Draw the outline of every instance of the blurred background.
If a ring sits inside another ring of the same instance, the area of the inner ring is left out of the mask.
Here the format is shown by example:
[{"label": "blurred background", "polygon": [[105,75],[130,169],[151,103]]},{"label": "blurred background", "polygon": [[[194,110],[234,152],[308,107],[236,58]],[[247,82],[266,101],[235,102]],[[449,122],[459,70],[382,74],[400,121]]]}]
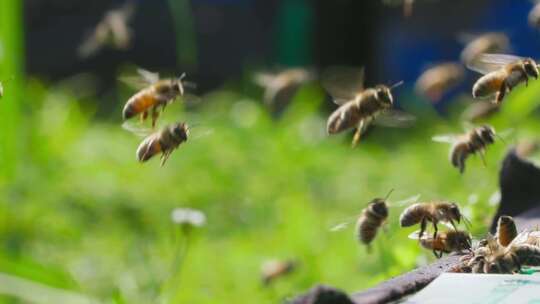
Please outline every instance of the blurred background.
[{"label": "blurred background", "polygon": [[[534,5],[533,1],[497,0],[415,1],[412,15],[405,17],[400,1],[300,0],[106,0],[84,1],[54,0],[1,0],[0,5],[0,80],[4,89],[0,105],[0,303],[213,303],[217,301],[271,303],[284,301],[320,282],[356,292],[433,260],[433,255],[406,237],[415,229],[398,229],[399,208],[392,208],[387,231],[376,239],[370,254],[354,238],[354,220],[366,203],[395,189],[390,199],[396,201],[420,194],[422,200],[443,199],[458,201],[473,224],[472,235],[484,235],[498,203],[498,168],[506,149],[524,140],[537,141],[540,84],[533,81],[512,91],[496,114],[479,118],[502,131],[512,129],[511,137],[490,147],[485,168],[478,157],[469,158],[464,176],[448,163],[448,146],[430,141],[437,134],[463,132],[462,111],[475,103],[469,96],[472,85],[479,75],[467,70],[463,80],[433,102],[415,92],[415,81],[424,70],[441,62],[458,61],[469,37],[492,31],[505,33],[511,42],[507,52],[539,59],[540,31],[528,23],[527,16]],[[394,96],[400,108],[418,117],[415,126],[405,129],[373,127],[358,148],[350,149],[351,133],[327,137],[325,128],[328,115],[337,107],[313,76],[284,93],[277,115],[256,75],[295,67],[307,69],[316,75],[335,65],[366,68],[366,86],[406,81]],[[158,126],[182,120],[195,125],[192,138],[173,153],[163,168],[156,159],[140,165],[134,155],[141,138],[122,129],[122,106],[137,91],[118,80],[125,76],[134,76],[137,67],[159,72],[165,78],[187,73],[187,79],[197,84],[189,93],[198,96],[196,103],[175,102],[162,114]],[[266,285],[261,282],[261,264],[274,259],[294,262],[294,271]],[[205,225],[182,224],[170,214],[177,208],[195,208],[205,214]],[[348,229],[333,233],[329,228],[342,222],[352,222]],[[114,28],[116,35],[106,35],[106,28]]]}]

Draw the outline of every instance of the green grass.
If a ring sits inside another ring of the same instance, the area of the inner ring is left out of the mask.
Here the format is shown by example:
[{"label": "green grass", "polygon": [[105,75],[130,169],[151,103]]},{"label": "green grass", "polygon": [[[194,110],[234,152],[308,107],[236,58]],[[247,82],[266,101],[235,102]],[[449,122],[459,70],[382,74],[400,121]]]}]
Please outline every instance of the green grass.
[{"label": "green grass", "polygon": [[[352,292],[366,288],[432,259],[431,253],[423,250],[406,237],[415,229],[399,229],[397,223],[400,208],[392,208],[388,231],[378,236],[371,255],[355,241],[352,226],[342,232],[330,232],[329,227],[344,220],[353,219],[373,197],[383,196],[392,188],[394,202],[420,193],[423,199],[448,199],[458,201],[473,222],[473,233],[478,236],[484,233],[494,207],[487,200],[498,189],[497,171],[506,147],[500,142],[489,148],[486,169],[477,157],[471,157],[463,177],[447,162],[448,146],[429,141],[434,134],[459,132],[463,129],[459,123],[423,113],[414,129],[374,129],[357,149],[349,148],[350,134],[328,138],[324,133],[325,117],[320,108],[323,97],[320,87],[306,86],[296,97],[292,106],[279,121],[273,120],[259,102],[229,91],[220,91],[205,97],[203,106],[194,112],[182,110],[176,103],[167,110],[161,123],[183,120],[203,124],[193,130],[194,138],[211,128],[214,133],[191,140],[172,155],[165,167],[160,168],[157,159],[142,165],[136,162],[134,153],[140,139],[120,128],[120,101],[108,119],[96,118],[64,89],[47,89],[37,81],[30,81],[23,100],[32,100],[32,104],[23,104],[24,113],[17,137],[22,148],[18,154],[15,177],[2,179],[0,186],[0,272],[109,303],[185,302],[189,303],[242,302],[273,303],[303,291],[317,283],[331,284]],[[182,240],[178,229],[170,220],[170,212],[177,207],[192,207],[204,211],[208,218],[207,226],[196,231],[181,269],[172,269],[174,257]],[[268,288],[261,288],[259,266],[267,258],[292,258],[300,262],[299,270]],[[506,108],[492,121],[500,129],[515,127],[514,138],[540,131],[540,124]],[[507,103],[510,109],[536,102],[534,97],[540,86],[536,83],[526,90],[522,88],[512,93]],[[520,124],[506,123],[505,116],[520,120]],[[474,204],[467,203],[473,193],[480,199]],[[6,303],[17,302],[12,295],[4,299]],[[406,105],[410,97],[401,96]]]}]

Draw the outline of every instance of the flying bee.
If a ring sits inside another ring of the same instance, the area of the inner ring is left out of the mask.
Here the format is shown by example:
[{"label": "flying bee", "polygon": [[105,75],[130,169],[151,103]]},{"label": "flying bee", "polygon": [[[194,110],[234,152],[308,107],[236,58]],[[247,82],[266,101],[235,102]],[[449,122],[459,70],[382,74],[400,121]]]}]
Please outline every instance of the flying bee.
[{"label": "flying bee", "polygon": [[464,80],[465,71],[463,67],[457,63],[449,62],[445,63],[439,64],[430,68],[423,72],[416,82],[415,89],[417,93],[428,98],[431,102],[436,103],[442,98],[444,94],[456,86]]},{"label": "flying bee", "polygon": [[125,50],[131,46],[133,34],[129,26],[129,22],[133,17],[135,13],[136,7],[135,3],[131,1],[126,1],[124,5],[116,9],[112,9],[105,14],[100,22],[96,26],[89,36],[84,40],[78,49],[78,53],[81,58],[86,58],[96,53],[104,47],[109,46],[118,50]]},{"label": "flying bee", "polygon": [[296,261],[288,260],[268,260],[263,263],[261,267],[261,275],[263,284],[266,286],[275,280],[292,272],[296,269],[297,265]]},{"label": "flying bee", "polygon": [[[188,139],[190,132],[190,130],[187,124],[183,122],[179,122],[168,125],[157,131],[146,136],[137,148],[136,155],[139,162],[145,162],[147,161],[157,154],[161,153],[161,166],[163,166],[172,152]],[[124,123],[123,127],[132,132],[139,135],[144,135],[148,132],[145,130],[139,131]]]},{"label": "flying bee", "polygon": [[451,230],[447,231],[444,231],[437,234],[436,238],[429,236],[424,235],[423,237],[419,238],[419,231],[412,233],[408,238],[419,240],[422,247],[433,251],[434,255],[438,258],[442,257],[443,253],[459,252],[465,250],[471,250],[471,246],[472,241],[470,236],[468,232],[460,230]]},{"label": "flying bee", "polygon": [[322,76],[322,83],[325,88],[333,98],[335,103],[340,106],[329,117],[327,123],[327,130],[328,134],[336,134],[352,128],[356,128],[352,143],[353,147],[357,145],[363,133],[372,121],[388,126],[397,127],[403,127],[408,125],[414,121],[414,116],[393,110],[394,104],[393,98],[391,90],[402,84],[404,82],[399,82],[389,87],[385,85],[378,85],[373,88],[363,89],[364,73],[364,69],[346,68],[335,68],[327,71]]},{"label": "flying bee", "polygon": [[400,227],[409,227],[420,223],[420,230],[418,234],[419,239],[421,239],[427,227],[428,222],[432,223],[434,230],[433,239],[437,239],[437,235],[438,229],[437,225],[439,222],[448,223],[456,230],[457,230],[455,222],[460,223],[462,218],[468,226],[468,222],[461,212],[457,204],[453,202],[439,201],[431,201],[433,202],[420,203],[416,203],[406,208],[400,215]]},{"label": "flying bee", "polygon": [[501,246],[506,247],[515,239],[518,234],[516,225],[512,217],[503,215],[499,217],[497,225],[497,231],[496,236],[498,241]]},{"label": "flying bee", "polygon": [[277,73],[257,73],[254,79],[257,84],[264,88],[264,101],[276,114],[280,114],[287,106],[290,102],[294,95],[302,85],[314,79],[315,78],[314,73],[306,69],[300,68],[290,68]]},{"label": "flying bee", "polygon": [[[146,86],[130,98],[128,100],[123,109],[122,115],[124,120],[129,119],[137,115],[140,115],[141,121],[145,121],[150,111],[152,116],[152,128],[155,127],[159,114],[159,110],[164,111],[165,107],[179,97],[184,96],[184,83],[185,73],[177,78],[159,80],[159,74],[150,72],[145,70],[139,69],[138,72],[143,79],[150,86]],[[124,80],[130,81],[128,78]]]},{"label": "flying bee", "polygon": [[485,153],[487,146],[493,144],[495,141],[495,137],[499,137],[502,141],[502,137],[496,133],[494,128],[488,125],[484,125],[473,129],[462,135],[448,135],[434,136],[432,140],[439,142],[449,143],[453,144],[450,150],[450,161],[453,166],[459,169],[460,173],[463,173],[465,169],[465,161],[471,154],[475,154],[478,152],[485,166]]},{"label": "flying bee", "polygon": [[478,59],[480,55],[484,54],[493,53],[500,53],[508,51],[510,47],[510,41],[507,35],[503,33],[499,32],[490,32],[475,36],[471,35],[462,35],[462,40],[466,42],[466,45],[462,51],[460,57],[462,62],[466,65]]},{"label": "flying bee", "polygon": [[478,56],[478,58],[467,64],[467,68],[485,75],[476,81],[472,90],[472,94],[474,98],[481,98],[495,96],[494,102],[500,105],[506,94],[512,90],[516,86],[523,82],[527,85],[529,77],[538,78],[539,74],[537,63],[533,59],[520,57],[511,55],[497,54],[483,54]]},{"label": "flying bee", "polygon": [[530,26],[536,28],[540,28],[540,3],[539,1],[535,1],[537,2],[533,7],[529,13],[528,17],[528,21]]}]

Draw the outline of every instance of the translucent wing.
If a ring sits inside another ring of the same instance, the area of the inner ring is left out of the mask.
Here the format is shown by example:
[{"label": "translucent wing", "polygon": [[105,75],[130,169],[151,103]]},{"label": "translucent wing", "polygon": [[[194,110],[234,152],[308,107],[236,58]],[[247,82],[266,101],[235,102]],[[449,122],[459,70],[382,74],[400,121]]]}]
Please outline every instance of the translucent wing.
[{"label": "translucent wing", "polygon": [[151,134],[152,134],[152,129],[149,128],[142,125],[127,121],[122,124],[122,128],[140,137],[145,137]]},{"label": "translucent wing", "polygon": [[451,134],[447,134],[443,135],[437,135],[432,137],[432,140],[436,142],[447,143],[453,143],[459,139],[459,135]]},{"label": "translucent wing", "polygon": [[340,67],[331,67],[324,71],[321,76],[321,84],[334,99],[336,103],[340,105],[345,101],[353,99],[359,92],[363,91],[364,75],[364,68]]},{"label": "translucent wing", "polygon": [[413,115],[402,111],[396,110],[388,110],[377,116],[373,123],[376,125],[388,127],[392,127],[403,128],[412,126],[416,122],[416,117]]},{"label": "translucent wing", "polygon": [[350,223],[351,222],[343,222],[331,227],[330,230],[331,232],[335,232],[340,231],[348,227]]},{"label": "translucent wing", "polygon": [[421,196],[422,195],[418,194],[416,195],[399,201],[393,202],[390,204],[393,206],[403,206],[414,203],[418,202]]},{"label": "translucent wing", "polygon": [[420,230],[416,230],[418,231],[415,231],[410,234],[409,234],[408,238],[411,239],[415,240],[424,239],[430,238],[429,234],[425,232],[421,239],[420,236]]},{"label": "translucent wing", "polygon": [[141,77],[143,80],[150,84],[157,83],[155,82],[159,81],[159,73],[151,72],[147,70],[140,68],[139,69],[138,67],[137,72]]},{"label": "translucent wing", "polygon": [[472,70],[482,74],[487,74],[496,71],[509,64],[523,59],[522,57],[517,56],[513,55],[501,54],[481,54],[471,62],[467,64],[467,67]]}]

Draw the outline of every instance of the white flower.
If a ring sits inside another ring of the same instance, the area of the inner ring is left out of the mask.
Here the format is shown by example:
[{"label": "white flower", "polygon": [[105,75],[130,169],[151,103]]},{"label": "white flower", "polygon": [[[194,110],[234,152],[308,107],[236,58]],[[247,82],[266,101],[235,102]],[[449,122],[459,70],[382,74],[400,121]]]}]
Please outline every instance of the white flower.
[{"label": "white flower", "polygon": [[183,225],[188,225],[192,226],[199,227],[203,226],[206,222],[206,217],[204,213],[198,210],[193,209],[189,208],[175,208],[171,214],[172,221],[176,224]]}]

